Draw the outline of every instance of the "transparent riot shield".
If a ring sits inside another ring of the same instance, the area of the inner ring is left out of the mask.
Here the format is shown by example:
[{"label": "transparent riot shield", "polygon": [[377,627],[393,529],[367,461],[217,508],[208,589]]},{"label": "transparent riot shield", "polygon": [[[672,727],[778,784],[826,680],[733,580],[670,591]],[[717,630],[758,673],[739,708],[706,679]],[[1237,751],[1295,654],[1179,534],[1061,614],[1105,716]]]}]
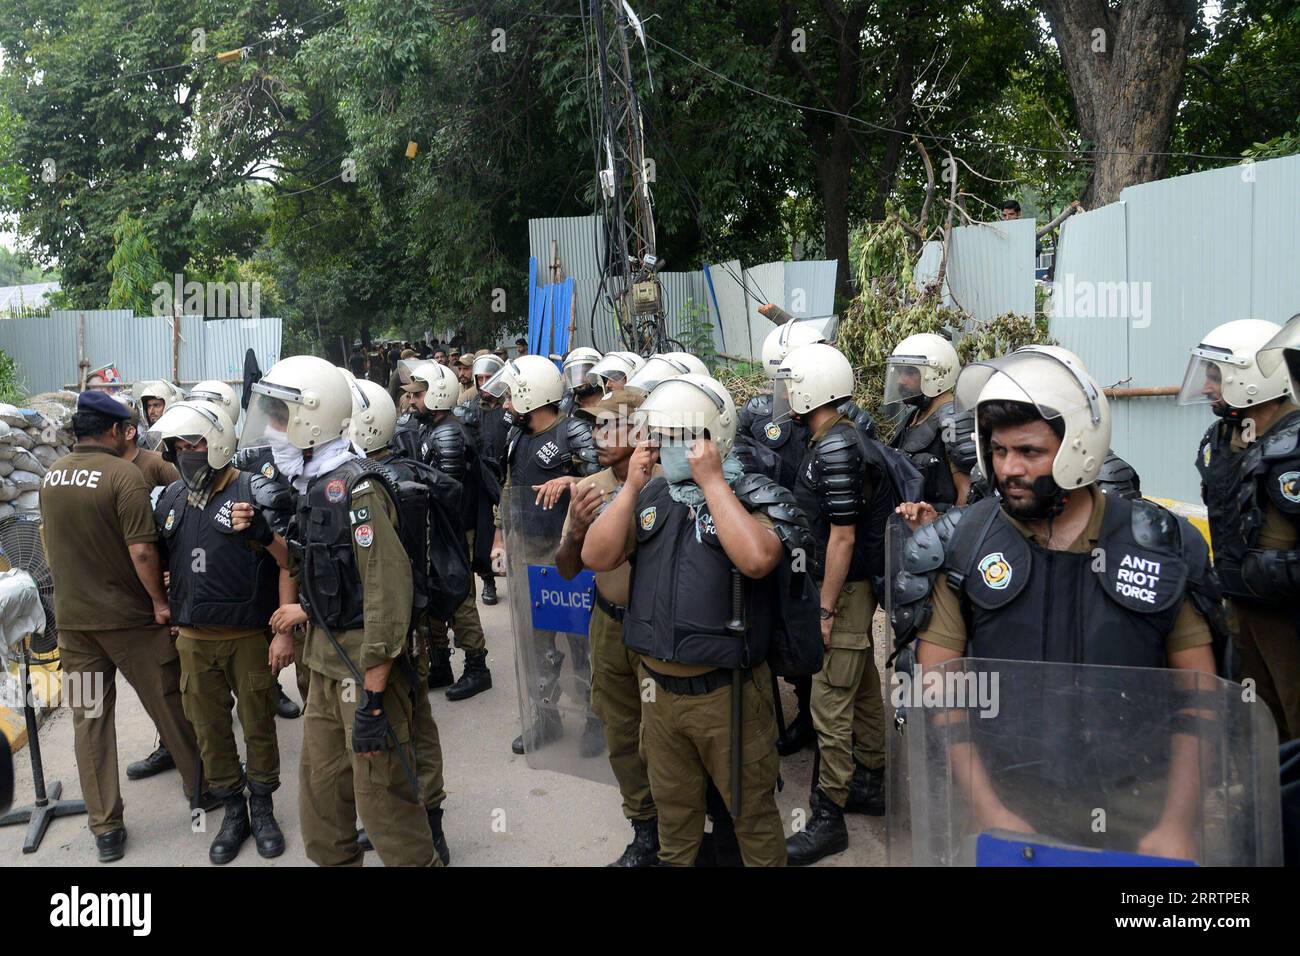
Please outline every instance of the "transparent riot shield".
[{"label": "transparent riot shield", "polygon": [[895,586],[902,569],[902,548],[910,536],[908,527],[901,517],[892,514],[886,526],[884,557],[885,586],[882,599],[885,615],[885,638],[893,663],[887,668],[885,701],[887,750],[886,801],[887,826],[886,831],[888,863],[892,866],[910,865],[911,860],[911,839],[907,737],[909,715],[907,704],[893,691],[908,680],[914,668],[914,648],[906,645],[894,656],[898,640],[895,628]]},{"label": "transparent riot shield", "polygon": [[536,493],[531,488],[519,487],[504,491],[500,503],[507,570],[507,582],[515,644],[515,659],[521,724],[526,760],[530,768],[551,770],[611,784],[615,783],[604,742],[603,726],[591,710],[592,673],[588,629],[595,596],[593,575],[585,571],[569,582],[560,576],[554,562],[568,500],[567,495],[548,513],[535,504]]},{"label": "transparent riot shield", "polygon": [[901,747],[906,750],[909,861],[915,865],[1050,866],[1173,865],[1243,866],[1281,864],[1281,828],[1277,731],[1264,704],[1243,700],[1243,687],[1214,676],[1186,670],[1114,667],[962,658],[923,671],[918,665],[894,697],[906,702],[906,722]]}]

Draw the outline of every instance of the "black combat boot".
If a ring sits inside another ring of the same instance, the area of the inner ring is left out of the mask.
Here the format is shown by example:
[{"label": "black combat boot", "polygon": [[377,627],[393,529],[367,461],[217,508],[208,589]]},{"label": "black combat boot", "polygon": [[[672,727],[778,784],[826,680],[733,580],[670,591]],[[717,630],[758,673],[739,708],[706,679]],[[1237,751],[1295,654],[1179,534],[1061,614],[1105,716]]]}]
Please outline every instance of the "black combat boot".
[{"label": "black combat boot", "polygon": [[591,758],[599,755],[605,751],[604,725],[598,718],[588,714],[580,744],[580,755],[584,758]]},{"label": "black combat boot", "polygon": [[258,854],[264,858],[276,858],[284,852],[285,844],[283,834],[273,814],[272,794],[275,788],[267,784],[255,781],[249,781],[250,794],[249,805],[251,820],[251,828]]},{"label": "black combat boot", "polygon": [[450,866],[450,851],[442,828],[443,810],[441,806],[435,809],[426,810],[435,848],[444,866]]},{"label": "black combat boot", "polygon": [[126,769],[127,779],[136,780],[144,779],[175,768],[175,761],[165,746],[160,742],[156,750],[143,759],[129,764]]},{"label": "black combat boot", "polygon": [[127,831],[123,826],[102,834],[97,835],[95,839],[99,863],[105,863],[115,862],[124,856]]},{"label": "black combat boot", "polygon": [[363,852],[370,852],[374,850],[373,844],[370,840],[364,828],[359,828],[357,840],[358,845]]},{"label": "black combat boot", "polygon": [[787,840],[788,866],[808,865],[829,856],[842,852],[848,848],[848,837],[844,819],[844,810],[819,791],[813,793],[811,816],[805,829]]},{"label": "black combat boot", "polygon": [[844,811],[877,816],[885,815],[886,801],[884,785],[885,768],[869,769],[856,762]]},{"label": "black combat boot", "polygon": [[[512,751],[516,754],[522,755],[527,752],[539,749],[563,736],[563,724],[558,710],[548,708],[539,710],[536,721],[512,742]],[[528,745],[525,749],[525,733],[528,737]]]},{"label": "black combat boot", "polygon": [[498,596],[494,577],[482,577],[483,587],[481,595],[482,602],[486,605],[492,606],[498,604]]},{"label": "black combat boot", "polygon": [[777,742],[777,751],[780,756],[790,756],[811,745],[815,739],[815,730],[813,726],[811,715],[806,711],[801,710],[787,727],[784,734],[779,735]]},{"label": "black combat boot", "polygon": [[279,717],[286,719],[294,719],[300,716],[301,710],[297,704],[285,694],[283,689],[277,688],[279,697],[277,705],[277,713]]},{"label": "black combat boot", "polygon": [[242,845],[251,835],[251,826],[247,800],[242,786],[238,791],[224,799],[225,809],[222,825],[211,845],[209,853],[210,861],[214,864],[225,864],[231,862],[237,856]]},{"label": "black combat boot", "polygon": [[431,653],[431,664],[428,679],[428,686],[431,690],[451,685],[455,679],[450,660],[450,648],[434,648]]},{"label": "black combat boot", "polygon": [[658,862],[659,842],[657,828],[657,817],[644,820],[632,820],[631,824],[634,831],[633,839],[625,849],[619,859],[608,865],[612,867],[640,868],[656,866]]},{"label": "black combat boot", "polygon": [[486,651],[465,651],[465,666],[462,675],[445,693],[448,700],[455,701],[467,699],[491,688],[492,680],[490,671],[486,665]]}]

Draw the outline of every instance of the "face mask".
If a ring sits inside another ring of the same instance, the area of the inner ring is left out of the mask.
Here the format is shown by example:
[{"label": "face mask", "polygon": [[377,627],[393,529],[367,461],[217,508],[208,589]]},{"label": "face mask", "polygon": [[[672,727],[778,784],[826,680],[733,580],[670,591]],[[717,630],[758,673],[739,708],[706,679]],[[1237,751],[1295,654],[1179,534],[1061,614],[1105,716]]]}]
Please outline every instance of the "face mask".
[{"label": "face mask", "polygon": [[268,428],[266,434],[277,470],[282,474],[293,477],[302,473],[304,466],[304,462],[302,450],[295,447],[288,442],[286,433]]},{"label": "face mask", "polygon": [[663,471],[665,479],[670,483],[675,484],[692,480],[690,465],[687,457],[688,449],[683,445],[670,445],[659,447],[659,461]]},{"label": "face mask", "polygon": [[208,463],[207,451],[186,451],[176,453],[176,464],[181,477],[187,488],[193,491],[201,491],[210,481],[214,473]]}]

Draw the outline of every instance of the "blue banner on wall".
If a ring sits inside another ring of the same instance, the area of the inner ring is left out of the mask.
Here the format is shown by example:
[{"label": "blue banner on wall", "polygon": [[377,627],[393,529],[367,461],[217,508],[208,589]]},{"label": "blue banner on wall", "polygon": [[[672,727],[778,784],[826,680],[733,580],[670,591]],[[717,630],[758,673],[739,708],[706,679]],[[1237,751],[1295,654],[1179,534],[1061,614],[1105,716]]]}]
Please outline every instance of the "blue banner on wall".
[{"label": "blue banner on wall", "polygon": [[554,631],[587,635],[595,592],[594,572],[583,570],[573,580],[565,580],[554,566],[528,565],[528,577],[533,631]]}]

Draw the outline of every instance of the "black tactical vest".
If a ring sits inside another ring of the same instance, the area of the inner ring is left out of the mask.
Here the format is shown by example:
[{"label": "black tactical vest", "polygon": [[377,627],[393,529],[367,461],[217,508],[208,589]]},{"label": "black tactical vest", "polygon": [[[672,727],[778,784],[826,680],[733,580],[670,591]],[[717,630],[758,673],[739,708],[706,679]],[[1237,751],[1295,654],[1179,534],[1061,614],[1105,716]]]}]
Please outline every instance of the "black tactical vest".
[{"label": "black tactical vest", "polygon": [[891,443],[893,447],[905,453],[925,478],[924,500],[933,504],[954,504],[956,500],[956,489],[949,464],[947,449],[943,440],[944,421],[955,416],[955,403],[949,402],[941,406],[924,421],[917,424],[911,423],[923,410],[914,408],[907,424],[900,426]]},{"label": "black tactical vest", "polygon": [[246,449],[236,454],[232,463],[238,470],[252,474],[260,474],[267,479],[288,486],[290,481],[285,478],[276,466],[271,448],[267,445],[261,447]]},{"label": "black tactical vest", "polygon": [[1202,499],[1207,508],[1215,565],[1224,594],[1236,596],[1250,596],[1242,578],[1242,564],[1247,546],[1243,533],[1239,500],[1241,453],[1234,451],[1230,444],[1234,426],[1230,423],[1216,421],[1206,432],[1198,449],[1196,466],[1201,478]]},{"label": "black tactical vest", "polygon": [[1107,498],[1098,549],[1092,553],[1066,553],[1034,545],[1011,524],[996,499],[986,499],[968,507],[946,548],[944,566],[950,586],[960,594],[968,628],[967,657],[1156,668],[1166,666],[1165,638],[1174,626],[1191,578],[1199,581],[1207,566],[1204,541],[1187,524],[1156,504],[1113,496]]},{"label": "black tactical vest", "polygon": [[[808,448],[801,461],[793,492],[796,500],[808,519],[814,550],[808,568],[819,582],[824,576],[826,555],[832,524],[823,511],[823,500],[834,495],[834,486],[843,463],[839,461],[826,461],[819,453],[825,446],[825,440],[836,433],[847,434],[857,443],[860,431],[848,421],[838,424],[828,431],[821,442]],[[861,581],[873,575],[872,557],[883,554],[885,522],[888,516],[874,516],[879,519],[873,522],[868,500],[859,501],[858,519],[847,581]],[[854,456],[858,470],[864,471],[868,468],[861,454]],[[879,481],[879,476],[867,474],[874,481]]]},{"label": "black tactical vest", "polygon": [[200,509],[187,504],[187,489],[182,481],[174,481],[164,491],[155,510],[170,574],[169,600],[173,624],[198,627],[212,626],[245,628],[266,627],[279,604],[278,585],[279,575],[277,562],[265,549],[252,547],[249,537],[231,529],[231,510],[236,503],[252,501],[249,488],[250,476],[242,473]]},{"label": "black tactical vest", "polygon": [[624,642],[635,652],[683,664],[732,669],[754,666],[767,658],[775,606],[772,587],[742,577],[746,635],[743,640],[730,633],[725,626],[732,618],[732,563],[719,542],[707,505],[702,505],[693,518],[690,508],[672,499],[667,481],[659,476],[648,482],[637,499],[637,549],[632,558],[631,594],[623,625]]},{"label": "black tactical vest", "polygon": [[1247,548],[1258,548],[1259,533],[1263,526],[1266,512],[1271,505],[1294,520],[1300,509],[1300,411],[1290,413],[1277,421],[1269,431],[1247,447],[1240,457],[1238,470],[1240,485],[1237,498],[1240,524],[1240,535]]},{"label": "black tactical vest", "polygon": [[[514,488],[531,488],[558,477],[577,474],[572,462],[565,417],[560,417],[553,427],[540,434],[532,434],[519,431],[508,451],[510,482]],[[533,495],[524,495],[529,514],[529,533],[543,539],[560,537],[569,504],[569,492],[567,491],[549,511],[535,504]]]},{"label": "black tactical vest", "polygon": [[389,484],[373,472],[383,467],[370,461],[351,460],[329,473],[313,479],[305,494],[299,495],[291,545],[300,561],[299,578],[311,582],[311,593],[320,606],[315,606],[309,599],[306,588],[300,588],[301,604],[315,623],[323,623],[336,633],[364,628],[364,595],[353,549],[351,510],[351,490],[364,480],[381,481],[393,501],[398,501]]}]

